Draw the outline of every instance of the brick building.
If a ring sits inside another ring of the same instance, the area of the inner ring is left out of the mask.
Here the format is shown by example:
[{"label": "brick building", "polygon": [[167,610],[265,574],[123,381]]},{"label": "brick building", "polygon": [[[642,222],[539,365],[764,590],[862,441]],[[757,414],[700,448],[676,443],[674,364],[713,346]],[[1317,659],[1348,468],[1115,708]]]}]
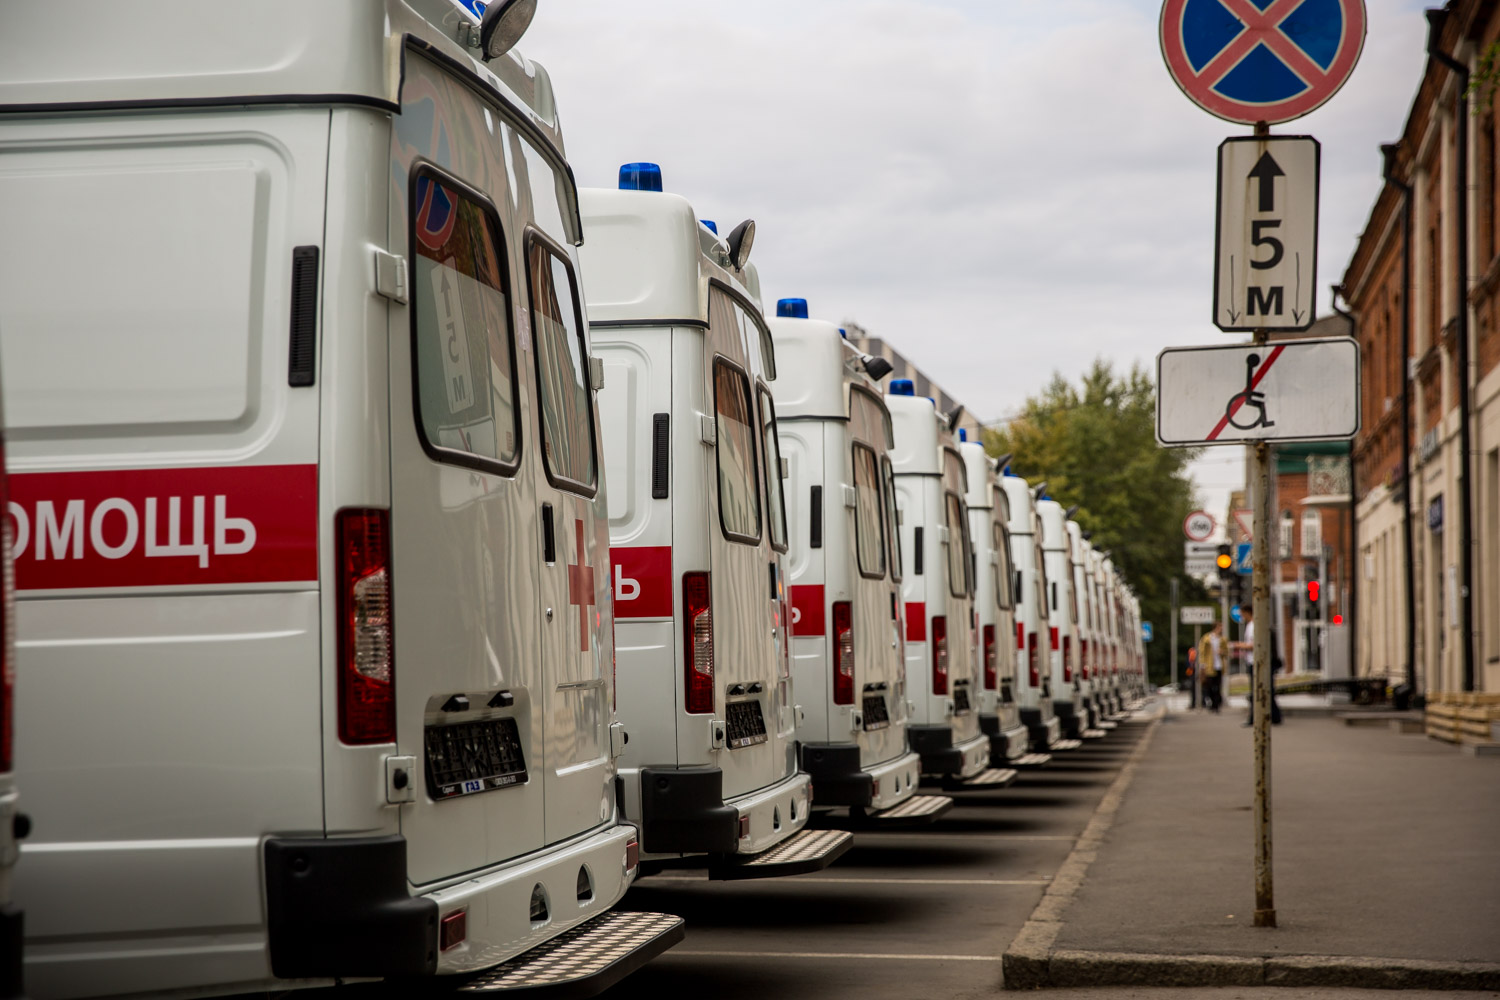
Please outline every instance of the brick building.
[{"label": "brick building", "polygon": [[[1362,355],[1362,430],[1354,442],[1357,537],[1359,548],[1357,674],[1409,679],[1428,697],[1454,692],[1500,690],[1500,369],[1500,246],[1495,238],[1500,201],[1493,66],[1500,51],[1500,4],[1493,0],[1454,0],[1429,14],[1428,62],[1399,140],[1383,149],[1386,179],[1339,288],[1355,317]],[[1465,96],[1466,70],[1478,85],[1472,100]]]}]

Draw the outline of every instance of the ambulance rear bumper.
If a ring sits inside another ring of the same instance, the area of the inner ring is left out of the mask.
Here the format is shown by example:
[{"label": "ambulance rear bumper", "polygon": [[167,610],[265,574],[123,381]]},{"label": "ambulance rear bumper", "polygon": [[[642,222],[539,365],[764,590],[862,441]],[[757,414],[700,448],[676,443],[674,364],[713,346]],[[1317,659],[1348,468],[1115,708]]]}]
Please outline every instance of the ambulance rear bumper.
[{"label": "ambulance rear bumper", "polygon": [[[623,896],[636,872],[625,868],[628,842],[637,836],[634,826],[618,823],[444,889],[413,897],[407,885],[404,837],[306,839],[272,838],[265,843],[268,933],[273,973],[279,978],[349,978],[471,973],[503,963],[609,910]],[[465,930],[462,940],[443,949],[439,929],[443,921],[461,912]],[[540,924],[531,917],[534,890],[540,883],[546,896],[550,920]],[[593,891],[586,901],[578,896],[584,872]]]},{"label": "ambulance rear bumper", "polygon": [[653,856],[676,854],[755,854],[767,850],[806,826],[813,783],[808,774],[800,770],[777,782],[731,800],[723,799],[723,772],[717,768],[652,768],[640,770],[640,790],[643,852]]},{"label": "ambulance rear bumper", "polygon": [[802,744],[800,750],[801,768],[809,774],[813,789],[813,804],[817,806],[846,806],[876,809],[888,809],[902,802],[915,793],[921,760],[916,753],[908,753],[867,768],[861,767],[861,748],[855,743],[815,744]]},{"label": "ambulance rear bumper", "polygon": [[908,736],[912,749],[920,755],[922,774],[969,776],[978,773],[988,766],[990,757],[990,737],[982,732],[977,736],[958,744],[953,743],[953,728],[947,725],[908,725]]}]

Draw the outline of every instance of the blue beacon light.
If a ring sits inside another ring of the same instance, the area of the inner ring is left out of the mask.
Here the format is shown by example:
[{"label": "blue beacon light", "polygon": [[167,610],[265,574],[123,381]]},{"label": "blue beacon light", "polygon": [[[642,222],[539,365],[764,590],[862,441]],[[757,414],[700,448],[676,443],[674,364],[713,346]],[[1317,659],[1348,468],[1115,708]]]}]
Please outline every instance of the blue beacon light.
[{"label": "blue beacon light", "polygon": [[803,298],[784,298],[778,301],[776,316],[784,318],[794,318],[807,319],[809,315],[807,300]]},{"label": "blue beacon light", "polygon": [[699,220],[701,224],[716,235],[719,234],[715,220],[704,220]]},{"label": "blue beacon light", "polygon": [[965,428],[959,428],[958,432],[959,442],[967,442],[967,433]]},{"label": "blue beacon light", "polygon": [[913,379],[895,379],[889,385],[888,395],[914,397],[915,392]]},{"label": "blue beacon light", "polygon": [[663,191],[661,170],[658,164],[647,162],[638,162],[621,165],[619,172],[619,190],[659,192]]}]

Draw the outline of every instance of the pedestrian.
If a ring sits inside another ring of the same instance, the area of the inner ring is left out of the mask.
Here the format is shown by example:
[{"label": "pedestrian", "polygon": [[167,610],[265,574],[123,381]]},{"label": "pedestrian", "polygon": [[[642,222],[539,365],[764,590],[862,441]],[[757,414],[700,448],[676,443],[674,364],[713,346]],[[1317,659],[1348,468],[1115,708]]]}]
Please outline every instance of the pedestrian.
[{"label": "pedestrian", "polygon": [[[1253,726],[1254,714],[1256,675],[1254,657],[1254,635],[1255,629],[1253,608],[1245,607],[1242,612],[1244,622],[1242,640],[1233,644],[1234,649],[1243,653],[1248,667],[1247,672],[1251,680],[1248,700],[1249,710],[1245,726]],[[1271,688],[1270,695],[1271,721],[1274,726],[1282,723],[1282,714],[1276,699],[1275,679],[1282,666],[1278,637],[1275,628],[1269,630]]]},{"label": "pedestrian", "polygon": [[1222,629],[1222,623],[1216,623],[1200,642],[1198,653],[1203,691],[1203,706],[1215,714],[1219,714],[1222,704],[1222,694],[1221,681],[1228,652]]}]

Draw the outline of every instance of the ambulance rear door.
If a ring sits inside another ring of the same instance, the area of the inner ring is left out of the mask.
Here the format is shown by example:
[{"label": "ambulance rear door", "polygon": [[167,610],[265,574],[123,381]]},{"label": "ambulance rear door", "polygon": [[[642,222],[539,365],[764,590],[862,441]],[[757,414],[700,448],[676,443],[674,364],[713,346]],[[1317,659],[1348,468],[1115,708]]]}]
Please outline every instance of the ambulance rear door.
[{"label": "ambulance rear door", "polygon": [[723,793],[726,800],[769,785],[785,774],[785,752],[777,754],[781,669],[777,638],[780,567],[771,544],[776,518],[784,515],[768,510],[761,476],[766,474],[757,381],[754,377],[740,312],[745,308],[716,282],[709,287],[709,328],[705,331],[702,370],[714,419],[714,445],[706,450],[711,488],[706,492],[712,600],[716,701],[726,722],[726,746],[716,756],[723,775]]},{"label": "ambulance rear door", "polygon": [[[410,304],[391,308],[390,358],[392,498],[391,527],[397,735],[400,753],[414,758],[418,779],[413,800],[401,807],[409,880],[423,887],[535,851],[545,844],[546,728],[551,683],[543,653],[541,446],[532,399],[535,374],[525,256],[533,193],[515,168],[526,159],[525,145],[500,110],[418,53],[407,50],[402,114],[394,122],[391,250],[408,258]],[[553,631],[579,624],[553,602]],[[460,135],[475,136],[475,126],[488,141],[457,141]]]}]

